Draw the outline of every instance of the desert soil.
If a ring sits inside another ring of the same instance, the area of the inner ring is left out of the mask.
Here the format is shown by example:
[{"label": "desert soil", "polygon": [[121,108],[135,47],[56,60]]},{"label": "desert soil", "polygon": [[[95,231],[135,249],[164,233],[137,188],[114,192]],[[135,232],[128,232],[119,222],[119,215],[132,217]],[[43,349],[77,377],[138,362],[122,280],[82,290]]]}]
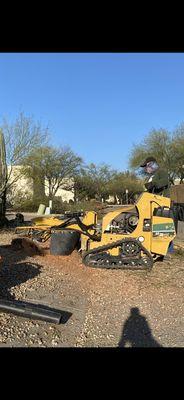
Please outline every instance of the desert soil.
[{"label": "desert soil", "polygon": [[[37,320],[33,320],[10,314],[0,312],[0,347],[161,347],[184,347],[184,256],[177,251],[171,255],[169,260],[155,263],[151,272],[143,271],[108,270],[89,268],[82,264],[80,255],[76,250],[69,256],[29,256],[21,250],[15,251],[11,246],[11,241],[14,236],[13,230],[3,230],[1,234],[1,240],[0,253],[3,258],[0,269],[0,297],[10,300],[14,299],[29,302],[43,304],[62,311],[63,319],[59,325]],[[184,241],[175,239],[175,242],[181,249],[184,245]]]}]

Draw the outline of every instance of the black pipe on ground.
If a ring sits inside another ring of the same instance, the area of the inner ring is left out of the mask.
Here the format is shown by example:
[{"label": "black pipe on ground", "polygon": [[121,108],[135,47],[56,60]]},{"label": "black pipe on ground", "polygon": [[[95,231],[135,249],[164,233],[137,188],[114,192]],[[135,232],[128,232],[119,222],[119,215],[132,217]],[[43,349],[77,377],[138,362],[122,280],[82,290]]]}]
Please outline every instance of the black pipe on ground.
[{"label": "black pipe on ground", "polygon": [[3,299],[0,299],[0,312],[11,313],[18,315],[22,317],[28,317],[26,318],[41,320],[52,323],[59,324],[62,322],[63,313],[66,314],[66,312],[61,312],[63,311],[56,310],[44,305],[39,305],[25,302],[21,301],[11,301]]}]

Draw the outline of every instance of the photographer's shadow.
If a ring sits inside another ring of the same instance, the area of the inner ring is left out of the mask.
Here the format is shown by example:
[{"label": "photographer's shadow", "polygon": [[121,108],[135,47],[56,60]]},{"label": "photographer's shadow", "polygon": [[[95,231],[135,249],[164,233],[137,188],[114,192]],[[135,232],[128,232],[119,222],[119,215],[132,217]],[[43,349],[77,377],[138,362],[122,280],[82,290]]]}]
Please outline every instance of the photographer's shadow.
[{"label": "photographer's shadow", "polygon": [[124,324],[121,338],[118,344],[118,347],[163,347],[153,338],[152,333],[148,323],[146,319],[143,315],[140,314],[138,306],[131,309],[130,315],[127,319]]}]

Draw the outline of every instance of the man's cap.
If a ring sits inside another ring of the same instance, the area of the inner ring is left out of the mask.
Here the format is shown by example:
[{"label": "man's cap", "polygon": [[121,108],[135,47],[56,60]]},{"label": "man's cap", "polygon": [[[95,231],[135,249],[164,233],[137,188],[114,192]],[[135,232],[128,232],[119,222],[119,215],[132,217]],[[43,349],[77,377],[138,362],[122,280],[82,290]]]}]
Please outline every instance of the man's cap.
[{"label": "man's cap", "polygon": [[140,165],[140,167],[144,167],[148,164],[147,163],[154,161],[152,162],[157,162],[155,158],[153,157],[147,157],[144,162]]}]

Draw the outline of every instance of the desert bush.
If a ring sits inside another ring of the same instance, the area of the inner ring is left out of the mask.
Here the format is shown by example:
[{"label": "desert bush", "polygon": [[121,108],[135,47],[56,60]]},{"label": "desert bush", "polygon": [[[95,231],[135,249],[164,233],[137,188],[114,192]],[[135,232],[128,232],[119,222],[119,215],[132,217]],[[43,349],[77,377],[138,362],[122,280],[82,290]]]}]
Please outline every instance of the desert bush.
[{"label": "desert bush", "polygon": [[37,212],[39,205],[42,204],[48,205],[48,198],[45,196],[34,198],[30,195],[31,196],[26,196],[16,195],[13,200],[12,209],[13,211],[18,212]]},{"label": "desert bush", "polygon": [[54,198],[52,203],[53,205],[52,209],[53,213],[58,214],[62,214],[66,211],[82,211],[80,210],[87,211],[92,210],[97,212],[97,211],[103,207],[102,203],[96,202],[95,200],[93,201],[84,201],[72,203],[70,202],[71,203],[62,202],[61,198]]},{"label": "desert bush", "polygon": [[[90,201],[72,202],[67,203],[66,201],[62,201],[61,197],[54,197],[52,200],[52,213],[55,214],[64,214],[66,210],[67,211],[88,211],[90,210],[98,212],[102,209],[103,209],[105,205],[103,203],[93,200]],[[13,204],[11,205],[11,209],[16,212],[37,212],[38,208],[40,204],[45,204],[47,207],[49,204],[49,198],[46,196],[39,197],[33,198],[30,196],[24,196],[20,194],[13,199]]]}]

